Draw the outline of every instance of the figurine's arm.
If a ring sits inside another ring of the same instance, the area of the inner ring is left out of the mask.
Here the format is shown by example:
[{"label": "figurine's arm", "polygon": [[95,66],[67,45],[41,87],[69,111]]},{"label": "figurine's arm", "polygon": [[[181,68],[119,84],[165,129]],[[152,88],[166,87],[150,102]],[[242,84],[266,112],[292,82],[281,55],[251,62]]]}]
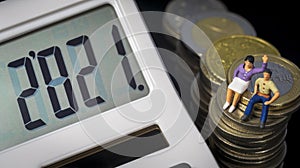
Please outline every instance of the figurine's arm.
[{"label": "figurine's arm", "polygon": [[258,86],[258,84],[255,84],[254,86],[254,90],[253,94],[257,94]]},{"label": "figurine's arm", "polygon": [[254,68],[253,70],[253,74],[260,73],[264,71],[267,67],[268,63],[268,57],[265,53],[265,55],[263,55],[262,60],[263,61],[262,66],[258,68]]},{"label": "figurine's arm", "polygon": [[244,64],[240,64],[234,71],[233,76],[233,78],[238,76],[239,70],[243,65]]},{"label": "figurine's arm", "polygon": [[258,85],[259,77],[255,82],[254,86],[254,90],[252,95],[253,97],[256,93],[257,95],[258,87],[259,83]]},{"label": "figurine's arm", "polygon": [[268,61],[268,57],[265,53],[262,58],[263,63],[267,63]]},{"label": "figurine's arm", "polygon": [[270,88],[271,90],[274,94],[272,98],[270,100],[265,102],[265,103],[263,104],[268,105],[272,103],[280,97],[280,93],[277,87],[273,81],[270,85],[271,85]]},{"label": "figurine's arm", "polygon": [[265,53],[262,58],[263,64],[262,62],[262,66],[260,70],[261,72],[265,70],[267,66],[268,61],[268,57]]},{"label": "figurine's arm", "polygon": [[275,92],[272,98],[271,99],[271,100],[265,102],[265,103],[263,104],[268,105],[272,103],[280,97],[280,94],[278,90],[277,92]]}]

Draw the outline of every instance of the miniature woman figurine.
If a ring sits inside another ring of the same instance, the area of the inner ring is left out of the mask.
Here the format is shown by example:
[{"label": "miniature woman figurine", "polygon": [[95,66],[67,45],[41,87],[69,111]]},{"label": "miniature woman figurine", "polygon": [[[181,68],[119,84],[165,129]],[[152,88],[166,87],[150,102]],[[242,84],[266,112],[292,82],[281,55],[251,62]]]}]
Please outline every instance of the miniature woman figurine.
[{"label": "miniature woman figurine", "polygon": [[[255,74],[263,72],[267,66],[268,58],[268,57],[265,53],[262,58],[263,63],[261,67],[259,68],[254,67],[254,56],[250,55],[247,55],[244,60],[244,63],[241,64],[235,69],[232,82],[228,85],[227,91],[226,100],[225,104],[223,106],[223,110],[226,110],[230,105],[228,112],[232,113],[235,109],[240,99],[241,94],[243,94],[248,87],[250,83],[252,76]],[[232,100],[233,97],[233,102]]]}]

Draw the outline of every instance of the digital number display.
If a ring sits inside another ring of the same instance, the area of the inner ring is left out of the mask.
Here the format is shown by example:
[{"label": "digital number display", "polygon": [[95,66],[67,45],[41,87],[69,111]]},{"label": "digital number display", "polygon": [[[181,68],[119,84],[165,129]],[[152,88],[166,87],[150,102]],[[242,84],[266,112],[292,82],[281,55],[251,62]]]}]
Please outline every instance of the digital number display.
[{"label": "digital number display", "polygon": [[112,6],[105,5],[100,7],[64,20],[2,43],[0,45],[0,109],[0,151],[53,131],[97,114],[102,113],[116,107],[140,98],[145,96],[149,93],[149,89],[143,76],[120,23]]}]

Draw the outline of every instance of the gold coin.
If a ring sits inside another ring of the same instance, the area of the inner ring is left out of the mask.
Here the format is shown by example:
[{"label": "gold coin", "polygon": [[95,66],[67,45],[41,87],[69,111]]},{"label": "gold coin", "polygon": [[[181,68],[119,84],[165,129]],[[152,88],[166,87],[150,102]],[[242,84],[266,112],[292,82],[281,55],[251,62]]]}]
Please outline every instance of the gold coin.
[{"label": "gold coin", "polygon": [[[237,23],[231,20],[224,17],[209,17],[196,22],[197,27],[198,27],[203,31],[204,31],[211,41],[215,41],[223,37],[225,37],[229,35],[244,34],[246,34],[245,33],[242,27]],[[196,35],[195,30],[195,28],[192,29],[192,34]],[[200,43],[202,41],[200,40],[196,40],[195,39],[196,43]],[[201,46],[203,45],[199,44],[197,45]]]},{"label": "gold coin", "polygon": [[[280,97],[274,102],[270,104],[269,111],[281,110],[290,108],[291,104],[295,103],[295,101],[299,100],[300,94],[300,69],[294,63],[283,57],[277,57],[279,56],[268,54],[268,58],[269,56],[267,68],[271,69],[272,73],[271,79],[274,81],[280,93]],[[244,104],[248,104],[249,98],[250,93],[254,83],[257,78],[262,77],[262,73],[253,76],[251,80],[252,85],[251,83],[247,91],[242,95],[241,100]],[[229,84],[232,80],[233,72],[236,67],[245,60],[241,58],[235,61],[229,69],[227,79]],[[255,59],[260,59],[263,55],[261,54],[254,55]],[[257,104],[258,109],[262,109],[262,103]],[[286,115],[296,110],[288,111],[280,111],[286,113]],[[299,103],[294,106],[298,107]]]},{"label": "gold coin", "polygon": [[[235,60],[242,58],[250,54],[252,55],[257,54],[270,54],[280,56],[280,52],[273,45],[266,41],[262,39],[255,36],[245,35],[231,35],[233,36],[228,36],[220,39],[214,42],[212,47],[209,48],[205,55],[205,63],[207,66],[209,72],[217,78],[225,82],[227,72],[229,68]],[[261,58],[258,59],[261,60]]]}]

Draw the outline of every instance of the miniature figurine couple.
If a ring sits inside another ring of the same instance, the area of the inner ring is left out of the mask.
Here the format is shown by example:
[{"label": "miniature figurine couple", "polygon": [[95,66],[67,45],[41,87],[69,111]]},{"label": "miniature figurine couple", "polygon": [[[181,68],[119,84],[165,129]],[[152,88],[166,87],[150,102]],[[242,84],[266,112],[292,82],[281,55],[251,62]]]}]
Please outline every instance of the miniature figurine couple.
[{"label": "miniature figurine couple", "polygon": [[[235,69],[232,82],[228,85],[226,98],[226,102],[223,106],[223,110],[225,110],[229,107],[228,112],[232,113],[235,109],[240,99],[241,95],[245,92],[249,85],[251,81],[252,75],[263,72],[263,78],[258,78],[255,82],[254,91],[252,96],[249,101],[243,116],[241,118],[242,121],[246,121],[251,113],[252,110],[255,103],[261,102],[263,105],[262,112],[260,120],[260,128],[265,128],[265,123],[267,119],[269,105],[279,98],[280,94],[278,89],[275,84],[271,79],[272,71],[266,68],[267,67],[268,57],[267,55],[263,55],[262,60],[263,62],[261,67],[254,67],[254,56],[249,55],[244,59],[244,63],[241,64]],[[273,96],[270,94],[273,93]]]}]

